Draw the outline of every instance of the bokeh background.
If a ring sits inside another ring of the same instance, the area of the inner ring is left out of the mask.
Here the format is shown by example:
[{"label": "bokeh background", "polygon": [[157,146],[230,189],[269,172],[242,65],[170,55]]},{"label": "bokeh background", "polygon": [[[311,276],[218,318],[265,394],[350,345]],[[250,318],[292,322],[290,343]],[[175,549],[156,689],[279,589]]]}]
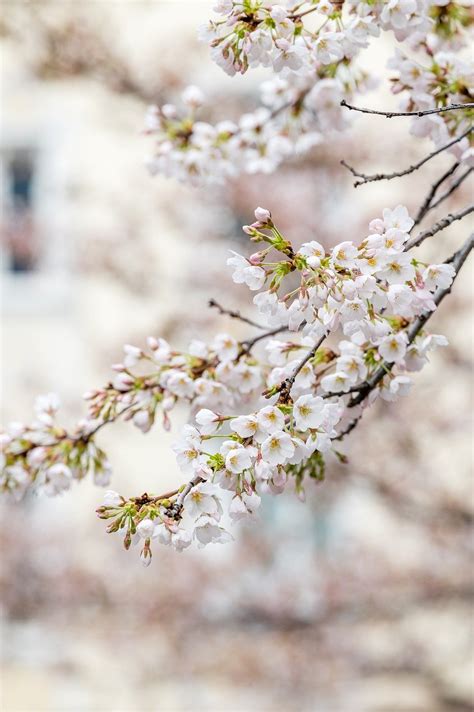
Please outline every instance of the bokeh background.
[{"label": "bokeh background", "polygon": [[[342,447],[350,464],[329,463],[326,481],[309,489],[305,505],[289,493],[267,501],[258,519],[235,529],[235,544],[179,554],[157,548],[151,568],[143,570],[136,551],[123,552],[119,538],[106,535],[94,512],[102,492],[86,481],[58,499],[30,497],[18,505],[3,505],[1,528],[1,709],[5,712],[225,712],[466,712],[473,709],[472,523],[473,515],[470,366],[473,327],[470,319],[472,266],[468,265],[431,323],[433,331],[448,335],[450,347],[434,354],[409,396],[394,404],[378,403]],[[178,346],[223,329],[242,337],[242,327],[206,308],[210,296],[248,312],[247,290],[233,285],[223,265],[229,249],[248,250],[240,225],[250,221],[257,204],[271,209],[278,224],[296,242],[315,238],[327,245],[365,235],[367,221],[401,201],[415,211],[433,179],[450,164],[442,155],[414,176],[354,189],[340,158],[368,171],[400,169],[430,150],[429,142],[409,137],[406,119],[387,121],[371,116],[355,116],[352,130],[332,137],[305,158],[285,164],[272,176],[243,176],[222,187],[193,188],[146,173],[145,160],[153,151],[153,140],[141,132],[147,103],[174,101],[187,83],[199,84],[211,99],[207,117],[234,117],[255,106],[261,73],[230,79],[214,66],[196,39],[196,26],[210,15],[209,2],[99,0],[92,2],[4,0],[0,27],[2,115],[0,146],[2,182],[2,405],[4,422],[30,419],[35,394],[56,390],[63,401],[63,417],[70,425],[86,412],[80,394],[106,381],[124,343],[143,344],[146,335],[162,335]],[[126,494],[165,489],[180,479],[169,445],[174,438],[157,427],[146,437],[128,424],[117,424],[99,435],[114,467],[114,488]],[[465,237],[469,228],[464,220],[422,245],[423,254],[434,260],[445,259]],[[384,65],[393,48],[385,39],[363,56],[362,63],[386,76]],[[427,225],[468,200],[473,185],[466,182],[458,196],[425,219]],[[383,81],[364,101],[374,107],[397,108]]]}]

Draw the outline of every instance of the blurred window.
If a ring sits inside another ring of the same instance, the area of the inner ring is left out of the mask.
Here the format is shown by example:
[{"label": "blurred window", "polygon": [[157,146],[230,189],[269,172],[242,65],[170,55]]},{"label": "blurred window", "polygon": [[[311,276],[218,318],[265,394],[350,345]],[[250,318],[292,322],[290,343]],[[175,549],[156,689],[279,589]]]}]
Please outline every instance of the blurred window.
[{"label": "blurred window", "polygon": [[31,272],[36,270],[38,265],[38,248],[37,233],[35,227],[34,205],[35,157],[33,151],[21,149],[10,152],[4,156],[4,203],[2,221],[2,240],[5,257],[5,266],[8,271],[15,273]]}]

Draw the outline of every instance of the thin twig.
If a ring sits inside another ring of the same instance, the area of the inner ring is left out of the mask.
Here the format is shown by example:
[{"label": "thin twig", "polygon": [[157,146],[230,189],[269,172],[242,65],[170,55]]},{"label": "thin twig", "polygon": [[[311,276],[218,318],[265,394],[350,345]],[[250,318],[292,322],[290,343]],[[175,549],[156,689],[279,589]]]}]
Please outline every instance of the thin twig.
[{"label": "thin twig", "polygon": [[388,118],[401,117],[408,117],[412,116],[421,117],[428,115],[442,113],[447,111],[469,109],[474,108],[474,103],[456,103],[450,104],[444,107],[435,108],[424,110],[404,112],[392,112],[375,110],[367,108],[353,106],[349,104],[343,99],[340,103],[340,105],[348,109],[362,113],[378,115]]},{"label": "thin twig", "polygon": [[241,352],[239,355],[239,357],[250,352],[254,345],[260,341],[271,336],[281,333],[288,330],[288,326],[281,326],[265,332],[251,339],[246,340],[241,342]]},{"label": "thin twig", "polygon": [[355,419],[351,421],[345,429],[336,437],[331,440],[333,441],[340,441],[354,429],[362,418],[364,411],[362,411]]},{"label": "thin twig", "polygon": [[369,175],[360,173],[343,160],[340,163],[349,170],[353,176],[361,179],[361,180],[354,182],[354,188],[367,183],[383,180],[389,180],[407,175],[417,170],[430,160],[465,138],[473,131],[473,127],[471,127],[460,136],[452,140],[446,144],[432,152],[416,164],[410,166],[404,170],[391,173],[384,173]]},{"label": "thin twig", "polygon": [[234,319],[236,319],[248,324],[256,328],[265,329],[266,327],[242,315],[239,311],[235,310],[227,309],[223,307],[214,299],[210,299],[208,302],[208,306],[211,308],[216,308],[221,315],[226,315]]},{"label": "thin twig", "polygon": [[[474,232],[466,241],[462,247],[445,262],[453,264],[455,270],[455,274],[451,286],[445,289],[438,289],[434,296],[434,301],[437,307],[447,295],[451,292],[452,286],[470,252],[474,247]],[[384,362],[375,372],[369,380],[360,385],[358,395],[352,398],[348,404],[349,408],[355,407],[364,401],[367,396],[392,369],[395,364]],[[411,325],[407,331],[408,344],[410,345],[434,312],[430,311],[417,318]]]},{"label": "thin twig", "polygon": [[179,493],[179,488],[166,492],[161,495],[152,498],[154,502],[162,500],[170,499]]},{"label": "thin twig", "polygon": [[407,242],[403,251],[408,251],[414,247],[418,246],[426,239],[445,229],[454,222],[462,219],[474,211],[474,204],[457,213],[451,213],[436,223],[430,228],[421,232],[416,236]]},{"label": "thin twig", "polygon": [[414,224],[411,229],[420,223],[431,207],[431,203],[438,189],[443,182],[454,173],[459,165],[460,165],[458,161],[456,161],[432,186],[425,200],[419,209],[417,214],[415,218]]},{"label": "thin twig", "polygon": [[317,10],[319,8],[315,7],[312,7],[300,13],[295,12],[288,16],[289,18],[293,20],[297,20]]},{"label": "thin twig", "polygon": [[327,336],[323,335],[319,340],[300,362],[299,362],[291,375],[283,381],[279,388],[280,395],[279,402],[284,403],[289,400],[291,390],[297,376],[305,365],[309,361],[313,358]]},{"label": "thin twig", "polygon": [[71,440],[78,442],[83,441],[87,442],[89,440],[100,430],[105,426],[116,421],[125,413],[136,405],[135,401],[131,403],[118,412],[111,418],[101,421],[93,430],[86,434],[71,437]]},{"label": "thin twig", "polygon": [[455,182],[452,183],[451,187],[430,206],[429,211],[437,207],[453,193],[464,181],[470,174],[474,169],[473,167],[469,167]]}]

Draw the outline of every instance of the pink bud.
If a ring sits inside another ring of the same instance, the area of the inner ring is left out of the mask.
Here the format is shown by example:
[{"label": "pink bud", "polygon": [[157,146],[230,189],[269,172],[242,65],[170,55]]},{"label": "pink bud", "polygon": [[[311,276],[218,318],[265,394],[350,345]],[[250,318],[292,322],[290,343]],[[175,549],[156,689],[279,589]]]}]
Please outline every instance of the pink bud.
[{"label": "pink bud", "polygon": [[255,214],[255,218],[259,221],[263,223],[266,223],[271,221],[271,215],[270,211],[261,207],[257,207],[254,214]]},{"label": "pink bud", "polygon": [[159,348],[159,344],[158,340],[154,337],[151,336],[147,338],[147,343],[150,349],[155,350],[157,350]]},{"label": "pink bud", "polygon": [[133,385],[134,381],[133,377],[125,373],[121,373],[115,378],[113,382],[113,386],[116,390],[121,391],[127,391],[131,385]]},{"label": "pink bud", "polygon": [[111,369],[119,373],[125,371],[126,369],[124,365],[120,363],[116,364],[111,365]]},{"label": "pink bud", "polygon": [[257,266],[255,265],[260,265],[264,258],[264,252],[260,251],[255,253],[254,253],[249,257],[249,261],[252,265]]}]

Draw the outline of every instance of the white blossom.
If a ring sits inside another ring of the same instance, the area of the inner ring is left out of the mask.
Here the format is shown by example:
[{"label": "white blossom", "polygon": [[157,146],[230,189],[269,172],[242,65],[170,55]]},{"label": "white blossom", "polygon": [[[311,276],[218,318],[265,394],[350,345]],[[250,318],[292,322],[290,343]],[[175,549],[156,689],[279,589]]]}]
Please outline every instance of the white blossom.
[{"label": "white blossom", "polygon": [[324,415],[324,400],[320,397],[315,397],[309,394],[299,397],[294,404],[293,409],[293,416],[295,420],[296,426],[299,430],[304,431],[311,429],[318,428],[322,423]]},{"label": "white blossom", "polygon": [[291,458],[295,450],[295,447],[289,434],[282,431],[273,431],[271,435],[262,442],[261,449],[262,455],[265,461],[272,465],[284,464],[289,458]]}]

